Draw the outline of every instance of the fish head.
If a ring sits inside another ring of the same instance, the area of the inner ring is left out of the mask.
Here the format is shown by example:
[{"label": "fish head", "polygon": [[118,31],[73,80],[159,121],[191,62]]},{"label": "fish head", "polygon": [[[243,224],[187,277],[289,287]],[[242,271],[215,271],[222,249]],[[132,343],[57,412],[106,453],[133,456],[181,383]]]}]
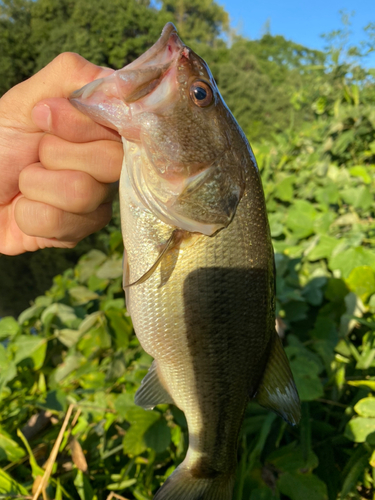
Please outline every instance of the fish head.
[{"label": "fish head", "polygon": [[125,163],[133,187],[142,203],[162,220],[171,225],[188,231],[211,235],[230,224],[245,188],[245,163],[249,146],[244,135],[223,100],[206,62],[181,41],[173,24],[169,22],[164,28],[160,38],[151,48],[130,64],[106,77],[90,83],[70,96],[71,103],[94,120],[119,132],[124,141]]}]

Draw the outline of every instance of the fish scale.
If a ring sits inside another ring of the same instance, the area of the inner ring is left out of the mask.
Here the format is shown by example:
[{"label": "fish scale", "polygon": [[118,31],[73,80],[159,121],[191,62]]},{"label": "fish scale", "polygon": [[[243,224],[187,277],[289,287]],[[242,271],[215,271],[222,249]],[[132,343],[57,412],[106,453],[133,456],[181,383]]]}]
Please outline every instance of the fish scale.
[{"label": "fish scale", "polygon": [[[236,464],[238,437],[247,403],[251,399],[272,410],[294,425],[300,418],[299,399],[285,353],[275,329],[275,283],[273,251],[260,176],[250,145],[222,99],[207,64],[180,40],[173,25],[168,23],[156,44],[130,65],[74,93],[70,100],[76,107],[102,124],[117,129],[124,139],[124,160],[120,182],[120,200],[121,222],[125,248],[124,279],[127,307],[141,345],[154,360],[135,397],[135,403],[149,410],[159,404],[175,404],[185,413],[189,435],[189,446],[186,457],[156,494],[154,500],[231,500]],[[118,89],[119,95],[113,95],[113,89]]]}]

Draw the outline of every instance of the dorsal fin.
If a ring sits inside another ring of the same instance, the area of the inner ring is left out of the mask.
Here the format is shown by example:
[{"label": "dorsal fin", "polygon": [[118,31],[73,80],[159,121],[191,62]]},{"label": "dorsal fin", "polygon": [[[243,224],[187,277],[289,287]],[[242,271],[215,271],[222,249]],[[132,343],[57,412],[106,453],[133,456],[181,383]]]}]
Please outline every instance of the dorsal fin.
[{"label": "dorsal fin", "polygon": [[169,251],[175,247],[177,243],[178,243],[182,240],[184,232],[179,229],[175,229],[172,233],[170,237],[167,241],[164,247],[161,251],[155,262],[149,270],[137,280],[130,284],[124,285],[124,289],[137,285],[144,283],[154,272],[158,266],[161,262],[163,258],[167,253]]},{"label": "dorsal fin", "polygon": [[289,363],[278,334],[274,330],[270,354],[262,379],[255,396],[256,401],[261,405],[276,412],[292,425],[298,424],[301,414],[299,397],[289,365]]}]

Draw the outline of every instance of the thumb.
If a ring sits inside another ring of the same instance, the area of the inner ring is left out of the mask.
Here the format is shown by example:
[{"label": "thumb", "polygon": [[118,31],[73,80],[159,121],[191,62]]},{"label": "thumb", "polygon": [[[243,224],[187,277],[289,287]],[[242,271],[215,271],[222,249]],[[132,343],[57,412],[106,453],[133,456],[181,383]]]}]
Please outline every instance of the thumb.
[{"label": "thumb", "polygon": [[[113,72],[113,70],[100,67],[93,64],[77,54],[68,52],[61,54],[45,67],[33,76],[27,80],[9,90],[1,99],[1,108],[0,125],[9,126],[25,132],[35,132],[40,130],[33,122],[31,118],[31,112],[37,102],[43,99],[53,97],[60,97],[67,98],[73,91],[78,89],[95,79],[107,76]],[[17,114],[14,108],[15,98],[17,103]]]}]

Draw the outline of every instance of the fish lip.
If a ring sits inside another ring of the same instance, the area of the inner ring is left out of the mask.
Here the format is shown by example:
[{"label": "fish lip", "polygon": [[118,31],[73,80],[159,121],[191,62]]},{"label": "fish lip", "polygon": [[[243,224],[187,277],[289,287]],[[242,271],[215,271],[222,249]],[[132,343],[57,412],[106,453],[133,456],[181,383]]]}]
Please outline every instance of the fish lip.
[{"label": "fish lip", "polygon": [[138,68],[139,66],[156,64],[154,62],[158,55],[164,52],[166,46],[172,54],[174,48],[179,52],[184,49],[185,45],[181,40],[177,34],[177,30],[173,23],[169,22],[164,27],[162,31],[161,35],[155,44],[151,47],[143,54],[135,60],[123,68],[125,70]]}]

